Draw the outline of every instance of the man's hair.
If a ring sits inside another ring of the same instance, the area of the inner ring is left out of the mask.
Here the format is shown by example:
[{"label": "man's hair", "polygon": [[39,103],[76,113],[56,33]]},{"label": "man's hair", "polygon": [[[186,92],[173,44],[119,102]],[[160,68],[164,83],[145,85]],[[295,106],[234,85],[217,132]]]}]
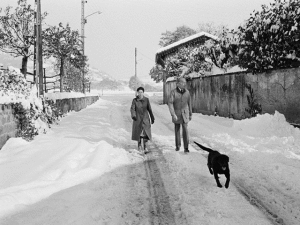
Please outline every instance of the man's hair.
[{"label": "man's hair", "polygon": [[186,79],[182,77],[181,77],[177,78],[176,84],[177,83],[178,83],[182,80],[184,80],[186,83]]},{"label": "man's hair", "polygon": [[139,87],[138,89],[137,87],[137,91],[138,93],[140,89],[141,90],[144,92],[144,88],[143,87]]}]

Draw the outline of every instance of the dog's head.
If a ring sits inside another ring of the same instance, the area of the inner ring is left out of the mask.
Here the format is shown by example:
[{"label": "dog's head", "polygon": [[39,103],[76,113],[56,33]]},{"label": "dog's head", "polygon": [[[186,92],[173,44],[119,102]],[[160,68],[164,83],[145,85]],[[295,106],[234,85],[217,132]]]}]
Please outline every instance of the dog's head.
[{"label": "dog's head", "polygon": [[228,169],[229,157],[226,155],[220,155],[217,160],[218,163],[222,169],[224,171]]}]

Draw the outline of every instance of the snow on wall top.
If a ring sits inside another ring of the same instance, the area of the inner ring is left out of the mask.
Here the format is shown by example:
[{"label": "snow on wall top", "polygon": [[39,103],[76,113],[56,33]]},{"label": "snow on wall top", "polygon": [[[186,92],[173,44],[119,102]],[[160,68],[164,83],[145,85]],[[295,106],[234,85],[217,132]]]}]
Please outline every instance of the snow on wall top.
[{"label": "snow on wall top", "polygon": [[180,45],[188,42],[202,36],[205,36],[215,40],[219,39],[218,38],[218,37],[208,33],[204,32],[199,32],[199,33],[192,35],[186,38],[182,39],[167,46],[161,48],[157,50],[156,54],[158,54],[167,50],[171,49]]}]

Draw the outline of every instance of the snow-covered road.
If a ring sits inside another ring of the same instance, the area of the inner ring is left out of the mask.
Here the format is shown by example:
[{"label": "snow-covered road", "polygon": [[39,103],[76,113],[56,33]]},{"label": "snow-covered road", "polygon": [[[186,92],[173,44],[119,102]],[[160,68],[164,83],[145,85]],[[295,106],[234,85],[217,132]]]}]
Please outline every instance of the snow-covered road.
[{"label": "snow-covered road", "polygon": [[[214,179],[207,169],[207,154],[191,144],[189,155],[174,151],[174,138],[173,125],[166,105],[160,105],[161,96],[150,97],[156,121],[152,128],[153,141],[150,145],[151,153],[144,159],[136,152],[136,143],[130,140],[131,134],[131,120],[129,110],[133,95],[117,95],[103,96],[98,102],[79,112],[73,112],[63,118],[59,125],[53,127],[49,133],[37,137],[29,143],[19,139],[10,139],[0,152],[0,174],[2,181],[0,185],[0,224],[31,224],[175,224],[228,224],[232,225],[249,224],[297,224],[300,220],[300,196],[299,192],[300,180],[299,170],[300,166],[300,132],[286,123],[282,115],[266,116],[243,121],[235,121],[231,119],[195,114],[189,125],[191,139],[197,141],[229,155],[232,180],[228,189],[217,187]],[[223,185],[225,180],[222,175],[219,179]]]}]

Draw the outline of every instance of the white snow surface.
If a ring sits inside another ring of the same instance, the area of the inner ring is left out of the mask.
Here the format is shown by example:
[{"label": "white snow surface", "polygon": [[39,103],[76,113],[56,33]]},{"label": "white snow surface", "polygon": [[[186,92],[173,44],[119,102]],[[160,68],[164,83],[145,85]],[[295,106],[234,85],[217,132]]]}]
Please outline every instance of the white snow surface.
[{"label": "white snow surface", "polygon": [[[24,95],[20,95],[13,92],[9,92],[2,95],[0,99],[0,104],[7,104],[20,102],[25,106],[29,105],[31,103],[29,102],[34,102],[38,101],[37,94],[36,95],[37,91],[35,84],[32,89],[32,94],[28,97],[24,98],[26,97]],[[84,94],[80,92],[51,92],[47,93],[44,93],[44,98],[54,100],[58,99],[73,98],[85,97],[90,96],[97,96],[100,94],[96,93],[86,93]],[[0,90],[0,96],[2,92]]]},{"label": "white snow surface", "polygon": [[49,99],[53,100],[60,99],[73,98],[77,98],[91,96],[97,96],[100,94],[96,93],[90,93],[88,92],[84,94],[85,93],[77,92],[51,92],[47,93],[44,93],[44,95],[45,99]]},{"label": "white snow surface", "polygon": [[[230,187],[221,189],[216,186],[213,176],[209,174],[206,164],[207,153],[190,144],[190,153],[186,155],[174,151],[174,140],[173,127],[167,105],[160,105],[162,94],[155,93],[149,96],[156,119],[152,127],[153,142],[161,149],[171,172],[170,178],[176,185],[169,190],[179,190],[177,194],[178,206],[174,212],[175,216],[178,208],[185,214],[189,224],[229,224],[233,225],[248,224],[272,224],[255,207],[248,203],[239,191],[245,189],[278,213],[278,222],[282,220],[287,224],[299,224],[300,218],[300,195],[299,191],[300,183],[300,130],[287,123],[284,116],[277,112],[273,115],[268,114],[260,115],[254,118],[239,121],[227,118],[203,115],[194,113],[193,118],[189,125],[191,139],[230,156],[231,180]],[[2,218],[19,213],[28,208],[33,204],[47,198],[53,194],[92,180],[118,168],[124,168],[130,164],[141,163],[143,159],[130,160],[134,151],[135,142],[131,140],[131,125],[125,126],[125,116],[130,118],[129,108],[135,92],[129,94],[121,93],[102,97],[94,104],[78,112],[72,112],[62,119],[59,125],[54,126],[48,133],[39,135],[32,141],[28,142],[18,138],[10,138],[0,152],[0,223]],[[81,217],[76,217],[76,224],[86,224]],[[113,145],[108,139],[113,139],[121,145]],[[75,214],[84,214],[79,206]],[[116,111],[125,109],[126,115],[121,114]],[[225,178],[221,175],[220,180],[223,185]],[[122,143],[129,143],[131,150]],[[60,201],[53,201],[53,207]],[[99,223],[103,224],[115,224],[113,223]]]}]

